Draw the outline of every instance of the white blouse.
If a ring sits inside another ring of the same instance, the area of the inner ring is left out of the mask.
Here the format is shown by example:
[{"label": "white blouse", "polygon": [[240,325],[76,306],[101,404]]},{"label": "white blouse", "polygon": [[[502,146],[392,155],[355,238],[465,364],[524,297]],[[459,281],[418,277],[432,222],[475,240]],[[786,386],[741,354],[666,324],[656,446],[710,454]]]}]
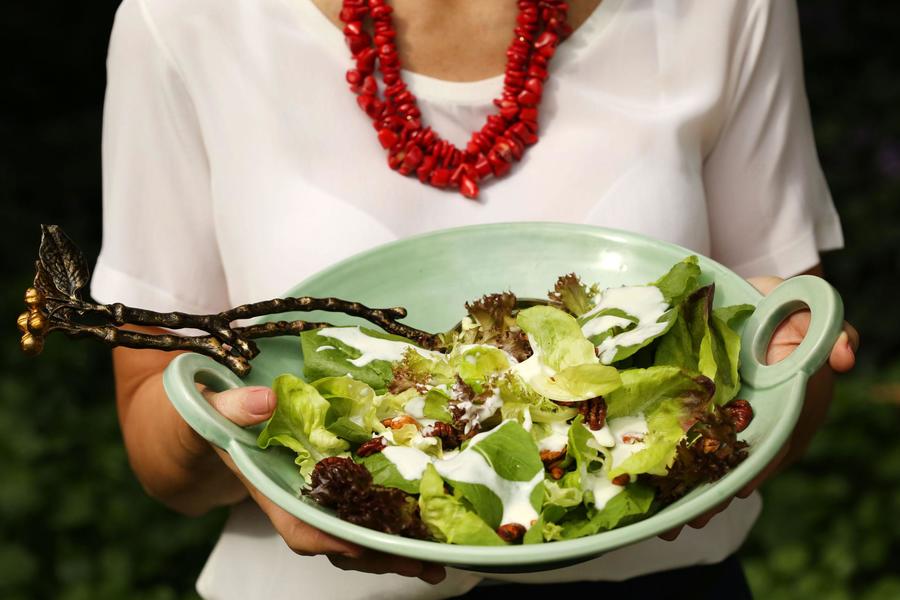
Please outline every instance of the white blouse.
[{"label": "white blouse", "polygon": [[[585,223],[634,231],[679,244],[715,259],[743,275],[793,275],[819,263],[819,251],[842,246],[841,227],[816,156],[803,80],[796,7],[792,0],[606,0],[556,53],[540,110],[540,140],[505,179],[484,183],[478,203],[400,176],[387,167],[385,153],[343,78],[351,62],[341,32],[308,0],[124,0],[118,11],[109,50],[103,145],[104,237],[92,284],[93,297],[155,309],[212,312],[239,304],[278,296],[297,282],[343,258],[388,241],[447,227],[500,221],[551,221]],[[456,571],[439,587],[398,576],[340,572],[323,557],[294,556],[253,504],[237,507],[197,584],[204,598],[290,598],[301,591],[315,598],[447,598],[478,583],[480,576]],[[734,504],[702,530],[686,529],[674,543],[651,539],[577,567],[531,575],[494,577],[515,581],[618,580],[650,572],[721,560],[740,546],[760,509],[756,495]],[[404,72],[428,125],[460,146],[494,109],[491,100],[501,92],[502,76],[465,84]]]}]

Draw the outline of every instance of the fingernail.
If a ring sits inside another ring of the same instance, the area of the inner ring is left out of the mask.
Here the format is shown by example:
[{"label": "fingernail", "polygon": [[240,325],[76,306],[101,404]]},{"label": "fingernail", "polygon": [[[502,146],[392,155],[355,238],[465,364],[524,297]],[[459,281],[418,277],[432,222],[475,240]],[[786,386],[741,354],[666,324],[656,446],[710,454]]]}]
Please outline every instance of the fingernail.
[{"label": "fingernail", "polygon": [[270,388],[260,387],[248,391],[244,396],[242,403],[244,410],[249,414],[253,416],[266,416],[272,413],[275,407],[275,397]]}]

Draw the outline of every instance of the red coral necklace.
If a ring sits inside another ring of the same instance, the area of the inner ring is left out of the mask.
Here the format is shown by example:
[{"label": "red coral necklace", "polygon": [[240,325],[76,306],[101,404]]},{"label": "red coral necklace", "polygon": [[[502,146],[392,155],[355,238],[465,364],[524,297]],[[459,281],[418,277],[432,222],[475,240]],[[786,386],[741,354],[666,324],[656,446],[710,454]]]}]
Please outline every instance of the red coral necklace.
[{"label": "red coral necklace", "polygon": [[[344,0],[340,18],[345,24],[343,32],[356,64],[345,75],[361,109],[372,119],[381,145],[388,151],[388,166],[403,175],[416,175],[420,181],[438,188],[457,188],[466,198],[477,199],[480,182],[492,176],[500,178],[509,172],[513,162],[521,159],[526,148],[538,142],[538,112],[548,65],[558,44],[573,31],[566,21],[568,4],[561,0],[517,0],[519,11],[512,41],[507,51],[508,58],[502,95],[493,101],[499,112],[489,116],[481,129],[473,133],[464,150],[438,136],[430,127],[423,127],[416,99],[402,79],[400,61],[394,40],[396,35],[391,16],[392,8],[383,0]],[[362,27],[365,18],[371,18],[374,26],[374,38]],[[374,75],[377,61],[385,89],[379,96],[379,84]]]}]

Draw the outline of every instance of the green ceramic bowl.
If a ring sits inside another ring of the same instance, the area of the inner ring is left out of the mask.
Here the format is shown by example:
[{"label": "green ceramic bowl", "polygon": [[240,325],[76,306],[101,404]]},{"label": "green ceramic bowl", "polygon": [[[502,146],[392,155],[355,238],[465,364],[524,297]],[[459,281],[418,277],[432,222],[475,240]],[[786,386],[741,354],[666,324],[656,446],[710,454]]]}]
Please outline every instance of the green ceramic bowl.
[{"label": "green ceramic bowl", "polygon": [[[303,484],[289,452],[256,448],[256,429],[242,429],[217,414],[196,390],[195,380],[220,390],[243,385],[268,385],[281,373],[303,374],[298,338],[284,337],[258,341],[262,351],[244,381],[203,355],[187,354],[177,357],[165,371],[164,383],[171,401],[189,424],[212,443],[226,450],[247,479],[270,499],[300,519],[335,536],[390,553],[485,572],[519,572],[543,570],[579,562],[659,534],[699,516],[735,494],[771,461],[788,437],[799,416],[808,377],[824,363],[840,331],[843,317],[842,301],[832,287],[820,278],[805,276],[790,279],[764,298],[740,277],[714,261],[701,257],[700,263],[706,282],[716,281],[716,306],[748,302],[758,307],[742,329],[741,375],[744,383],[739,396],[750,400],[756,416],[742,436],[750,445],[750,457],[720,481],[703,486],[648,519],[627,526],[580,539],[543,544],[502,547],[463,546],[421,541],[385,534],[350,524],[297,493]],[[445,230],[384,245],[339,263],[303,281],[284,295],[336,296],[376,307],[403,305],[410,311],[406,323],[435,333],[453,327],[464,312],[464,303],[487,293],[510,290],[522,297],[544,297],[559,275],[574,271],[586,281],[609,286],[652,282],[691,251],[630,233],[587,226],[540,223],[520,223],[476,226]],[[812,312],[809,334],[787,359],[767,367],[761,361],[773,329],[784,317],[805,304]],[[357,324],[357,319],[336,314],[296,313],[286,317],[323,320],[338,324]]]}]

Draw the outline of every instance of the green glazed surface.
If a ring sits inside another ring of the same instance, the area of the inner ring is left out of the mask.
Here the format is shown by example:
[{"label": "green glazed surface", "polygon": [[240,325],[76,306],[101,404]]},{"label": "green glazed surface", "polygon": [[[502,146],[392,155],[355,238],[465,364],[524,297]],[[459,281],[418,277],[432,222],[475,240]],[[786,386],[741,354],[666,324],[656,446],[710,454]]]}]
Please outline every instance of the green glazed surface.
[{"label": "green glazed surface", "polygon": [[[244,430],[218,415],[195,389],[195,379],[218,390],[244,385],[270,385],[275,376],[286,372],[303,375],[298,338],[288,336],[258,341],[262,353],[253,361],[253,372],[243,380],[209,358],[190,353],[177,357],[166,370],[163,380],[170,399],[187,422],[209,441],[225,449],[252,484],[280,506],[311,525],[364,546],[391,553],[484,572],[518,572],[543,570],[583,561],[675,528],[730,498],[769,463],[787,439],[800,413],[808,377],[825,362],[842,326],[843,308],[838,294],[824,281],[811,275],[790,279],[764,298],[742,278],[710,259],[699,257],[705,280],[716,284],[715,306],[749,302],[758,308],[742,329],[741,375],[744,383],[739,396],[751,401],[756,417],[741,437],[750,443],[750,456],[722,480],[699,488],[645,521],[580,539],[542,544],[501,547],[461,546],[407,539],[370,530],[343,521],[297,493],[304,484],[288,452],[258,449],[255,442],[258,428]],[[579,225],[540,223],[517,223],[473,226],[440,231],[384,245],[334,265],[288,290],[285,296],[333,296],[361,302],[372,307],[404,306],[410,311],[406,323],[434,333],[452,328],[464,313],[464,303],[487,293],[510,290],[522,297],[544,297],[559,275],[575,271],[585,282],[598,282],[604,287],[652,282],[692,251],[631,233]],[[764,366],[761,361],[772,331],[784,317],[805,304],[812,309],[809,335],[792,355],[776,365]],[[289,313],[267,319],[304,319],[342,324],[358,324],[360,320],[335,313]]]}]

